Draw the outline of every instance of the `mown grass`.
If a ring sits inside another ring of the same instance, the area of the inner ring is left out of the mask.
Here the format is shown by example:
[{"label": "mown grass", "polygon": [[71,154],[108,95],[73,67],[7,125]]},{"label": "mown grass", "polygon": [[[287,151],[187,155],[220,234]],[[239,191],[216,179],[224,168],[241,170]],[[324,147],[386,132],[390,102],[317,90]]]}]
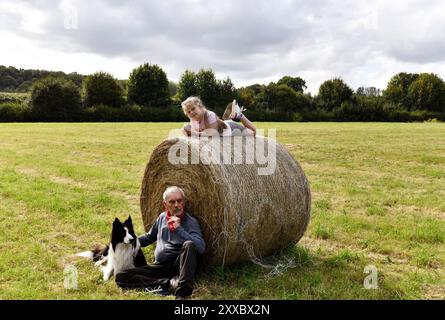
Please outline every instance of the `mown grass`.
[{"label": "mown grass", "polygon": [[[381,123],[257,123],[258,128],[276,128],[278,140],[287,147],[302,166],[311,184],[313,200],[311,222],[303,239],[295,246],[289,246],[280,255],[262,260],[263,265],[276,266],[275,270],[252,263],[222,268],[212,268],[199,277],[193,299],[445,299],[445,125],[440,123],[395,124]],[[129,214],[133,215],[137,235],[143,232],[139,208],[139,192],[144,169],[152,149],[179,123],[36,124],[0,124],[0,299],[160,299],[149,293],[121,291],[113,282],[101,283],[99,271],[86,261],[69,261],[68,255],[107,241],[114,216],[124,218]],[[74,262],[79,273],[77,290],[65,290],[63,267]],[[378,272],[378,290],[363,289],[366,265],[376,265]],[[153,246],[144,249],[148,259],[152,258]]]}]

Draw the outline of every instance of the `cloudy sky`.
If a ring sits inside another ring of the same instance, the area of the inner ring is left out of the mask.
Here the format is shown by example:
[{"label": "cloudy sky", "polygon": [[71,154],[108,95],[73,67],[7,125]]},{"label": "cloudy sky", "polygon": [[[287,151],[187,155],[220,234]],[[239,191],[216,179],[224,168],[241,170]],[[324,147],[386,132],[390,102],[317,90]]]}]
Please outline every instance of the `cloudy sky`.
[{"label": "cloudy sky", "polygon": [[259,0],[100,0],[32,1],[0,0],[0,65],[37,69],[58,70],[86,74],[105,70],[120,79],[126,79],[133,68],[145,62],[157,64],[163,68],[170,80],[177,81],[186,69],[197,71],[201,68],[213,68],[218,78],[230,77],[237,87],[257,83],[276,81],[284,75],[299,76],[306,80],[309,92],[316,94],[320,83],[334,77],[341,77],[354,89],[360,86],[373,86],[384,88],[391,76],[398,72],[433,72],[445,79],[445,0],[330,0],[296,1],[286,0],[263,1]]}]

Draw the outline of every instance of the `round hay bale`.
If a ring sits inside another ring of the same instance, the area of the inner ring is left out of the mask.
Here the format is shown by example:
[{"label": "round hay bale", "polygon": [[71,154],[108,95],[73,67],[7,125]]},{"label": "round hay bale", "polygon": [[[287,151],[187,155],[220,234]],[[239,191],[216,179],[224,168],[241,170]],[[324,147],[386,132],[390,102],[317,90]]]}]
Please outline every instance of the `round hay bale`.
[{"label": "round hay bale", "polygon": [[[163,209],[162,194],[167,187],[175,185],[184,189],[186,197],[186,211],[193,214],[200,222],[206,244],[205,263],[209,265],[226,265],[247,260],[260,258],[277,252],[291,243],[296,243],[302,236],[308,224],[310,216],[311,198],[309,183],[302,169],[285,148],[271,138],[258,137],[231,137],[203,139],[181,137],[166,139],[154,149],[146,167],[141,189],[141,209],[145,230],[149,229]],[[269,152],[263,152],[267,157],[260,158],[261,149]]]}]

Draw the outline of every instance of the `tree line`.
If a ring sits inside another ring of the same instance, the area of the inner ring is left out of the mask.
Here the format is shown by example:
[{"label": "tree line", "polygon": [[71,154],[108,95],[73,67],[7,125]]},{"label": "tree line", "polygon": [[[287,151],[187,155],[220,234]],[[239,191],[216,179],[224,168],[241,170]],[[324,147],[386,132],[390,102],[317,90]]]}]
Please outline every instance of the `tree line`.
[{"label": "tree line", "polygon": [[324,81],[319,88],[318,94],[314,96],[304,92],[307,88],[305,80],[297,76],[284,76],[276,82],[265,84],[255,84],[236,89],[230,78],[217,79],[212,69],[202,69],[198,71],[186,70],[177,83],[168,80],[166,73],[158,65],[145,63],[132,70],[128,80],[118,80],[108,73],[99,72],[86,76],[75,73],[52,72],[41,70],[26,70],[0,66],[0,89],[7,93],[0,93],[0,121],[187,121],[180,107],[180,102],[192,95],[199,96],[210,109],[221,115],[229,102],[236,98],[247,110],[246,115],[254,121],[408,121],[445,120],[445,82],[435,73],[424,73],[418,74],[401,72],[392,77],[384,90],[373,87],[360,87],[355,91],[339,77]]},{"label": "tree line", "polygon": [[49,76],[59,77],[64,78],[71,81],[80,87],[85,77],[83,75],[76,73],[65,74],[64,72],[58,71],[37,70],[29,69],[18,69],[12,66],[7,67],[0,64],[0,92],[18,92],[22,93],[29,92],[34,82],[42,78]]}]

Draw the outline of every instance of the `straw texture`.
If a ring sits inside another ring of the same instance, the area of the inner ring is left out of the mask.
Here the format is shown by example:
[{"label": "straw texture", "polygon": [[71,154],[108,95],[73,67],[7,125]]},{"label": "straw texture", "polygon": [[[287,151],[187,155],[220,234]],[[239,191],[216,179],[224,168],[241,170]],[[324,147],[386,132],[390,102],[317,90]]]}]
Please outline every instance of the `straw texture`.
[{"label": "straw texture", "polygon": [[[273,254],[291,243],[295,243],[302,237],[310,219],[311,195],[308,181],[302,169],[285,148],[274,140],[257,136],[256,138],[248,137],[226,137],[218,140],[205,142],[199,139],[183,137],[164,140],[153,151],[146,167],[142,183],[140,201],[144,226],[147,231],[162,211],[162,194],[167,187],[175,185],[180,187],[186,192],[186,211],[194,215],[200,221],[207,247],[204,257],[206,265],[227,265]],[[274,146],[276,151],[276,165],[272,174],[260,175],[258,170],[267,166],[256,159],[252,165],[247,159],[251,156],[252,145],[260,143],[270,146]],[[187,150],[186,164],[172,164],[169,158],[173,150]],[[200,160],[198,164],[191,164],[194,154],[200,153]],[[240,154],[244,155],[241,164],[237,160]]]}]

